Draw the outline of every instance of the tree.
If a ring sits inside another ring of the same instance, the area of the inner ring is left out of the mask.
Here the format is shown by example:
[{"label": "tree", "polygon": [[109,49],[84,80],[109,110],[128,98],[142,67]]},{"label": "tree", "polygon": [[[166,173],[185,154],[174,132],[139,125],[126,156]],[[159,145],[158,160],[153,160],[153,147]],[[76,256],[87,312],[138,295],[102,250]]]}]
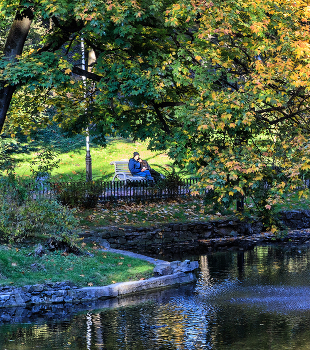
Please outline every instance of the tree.
[{"label": "tree", "polygon": [[[24,8],[17,12],[8,35],[3,51],[3,61],[11,61],[15,60],[17,56],[22,54],[23,49],[30,27],[33,16],[32,10],[28,8]],[[2,129],[7,111],[16,87],[11,84],[7,84],[3,80],[0,84],[0,130]]]},{"label": "tree", "polygon": [[[80,132],[89,124],[94,125],[89,129],[103,143],[106,134],[116,132],[142,139],[152,138],[151,148],[167,149],[178,164],[184,166],[200,176],[199,189],[207,193],[212,205],[228,207],[232,201],[245,195],[253,200],[253,204],[266,222],[272,225],[273,205],[282,200],[284,194],[299,187],[299,195],[307,194],[302,181],[309,168],[309,135],[308,118],[309,90],[309,9],[306,1],[259,0],[255,1],[228,0],[207,2],[199,0],[133,1],[129,0],[107,1],[92,0],[87,2],[60,0],[52,4],[44,1],[20,2],[20,6],[31,10],[34,17],[33,21],[41,36],[39,42],[35,41],[16,59],[2,60],[0,69],[8,87],[16,88],[15,98],[12,102],[6,129],[14,131],[14,127],[37,128],[51,122],[43,110],[50,110],[54,115],[54,120],[69,131]],[[97,57],[89,72],[79,67],[79,45],[82,34],[88,49],[93,49]],[[12,14],[15,5],[12,0],[1,0],[2,18]],[[92,86],[85,97],[80,75],[85,75]]]},{"label": "tree", "polygon": [[[197,95],[184,105],[179,107],[178,114],[183,123],[171,152],[180,163],[188,164],[199,172],[201,180],[197,187],[204,190],[208,188],[208,197],[217,210],[219,204],[228,207],[233,199],[237,199],[244,195],[253,199],[253,203],[260,215],[270,227],[275,224],[273,206],[283,200],[285,194],[299,189],[299,196],[309,193],[302,180],[310,166],[309,149],[309,39],[309,7],[306,1],[276,1],[260,0],[255,2],[249,1],[229,1],[197,2],[186,15],[199,20],[194,42],[195,57],[200,64],[190,68],[194,71],[194,85],[197,90]],[[168,15],[181,21],[184,16],[178,9]],[[181,2],[180,6],[185,6],[186,2]]]},{"label": "tree", "polygon": [[[174,73],[169,66],[168,73],[165,69],[171,59],[170,53],[180,51],[175,26],[166,23],[163,14],[175,2],[170,0],[162,1],[108,1],[104,3],[96,0],[86,4],[81,1],[61,1],[52,6],[49,2],[36,1],[24,3],[20,2],[21,10],[18,10],[18,15],[27,8],[34,16],[33,23],[42,31],[40,40],[30,44],[16,60],[11,56],[1,62],[3,80],[7,88],[16,90],[16,98],[12,100],[9,114],[10,124],[7,124],[7,130],[22,126],[24,129],[41,126],[48,121],[41,113],[46,107],[58,112],[54,119],[69,130],[80,131],[91,122],[97,126],[92,130],[103,135],[114,130],[119,130],[125,134],[133,131],[143,137],[150,136],[157,128],[169,134],[169,121],[173,116],[171,112],[169,117],[161,110],[180,104],[183,97],[191,91],[192,87],[176,83]],[[79,47],[82,33],[88,48],[96,53],[97,61],[93,64],[91,72],[80,69]],[[85,100],[83,86],[77,77],[83,75],[97,84],[91,89]],[[3,20],[13,13],[14,3],[8,0],[2,0]],[[3,122],[7,114],[4,103],[1,107]],[[178,60],[180,72],[184,69]],[[84,113],[86,104],[88,113]]]}]

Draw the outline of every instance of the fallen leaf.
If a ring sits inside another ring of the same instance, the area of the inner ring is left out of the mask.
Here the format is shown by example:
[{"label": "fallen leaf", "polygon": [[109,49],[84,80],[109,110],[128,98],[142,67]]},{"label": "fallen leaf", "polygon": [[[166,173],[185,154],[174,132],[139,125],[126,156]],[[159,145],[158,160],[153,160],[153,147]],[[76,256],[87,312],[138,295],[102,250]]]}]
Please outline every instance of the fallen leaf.
[{"label": "fallen leaf", "polygon": [[133,266],[131,264],[127,264],[128,268],[129,267]]},{"label": "fallen leaf", "polygon": [[10,265],[14,266],[17,266],[17,263],[13,263]]},{"label": "fallen leaf", "polygon": [[82,274],[78,276],[85,277],[85,276],[86,275]]},{"label": "fallen leaf", "polygon": [[90,282],[89,281],[88,286],[93,286],[93,284],[94,283]]}]

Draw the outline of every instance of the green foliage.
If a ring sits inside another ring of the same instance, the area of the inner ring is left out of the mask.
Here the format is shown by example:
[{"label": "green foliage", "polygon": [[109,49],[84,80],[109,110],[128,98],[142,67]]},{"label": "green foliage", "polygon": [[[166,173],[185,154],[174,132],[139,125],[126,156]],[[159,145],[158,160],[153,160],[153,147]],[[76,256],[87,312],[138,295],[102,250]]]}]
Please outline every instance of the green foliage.
[{"label": "green foliage", "polygon": [[51,171],[55,168],[58,168],[60,160],[55,158],[59,155],[57,151],[48,146],[44,146],[44,148],[39,152],[38,152],[36,157],[30,164],[30,170],[34,177],[37,178],[49,176]]},{"label": "green foliage", "polygon": [[64,205],[72,207],[89,208],[95,208],[98,202],[99,197],[102,193],[102,183],[99,181],[93,181],[85,182],[79,181],[81,182],[62,182],[56,183],[57,199]]},{"label": "green foliage", "polygon": [[17,180],[13,181],[9,179],[2,178],[0,185],[0,234],[2,240],[7,240],[11,242],[20,242],[29,239],[36,241],[44,241],[51,238],[73,244],[77,238],[74,232],[77,228],[78,222],[74,215],[75,212],[60,204],[57,201],[45,198],[32,198],[32,194],[31,187],[25,183],[20,185]]},{"label": "green foliage", "polygon": [[[88,125],[91,135],[104,146],[108,135],[132,136],[136,140],[152,139],[151,148],[159,150],[169,149],[169,154],[176,164],[200,176],[197,192],[209,190],[215,206],[228,208],[233,201],[245,195],[253,199],[259,214],[272,224],[274,205],[282,200],[283,195],[299,189],[300,197],[308,194],[303,182],[303,172],[310,169],[309,125],[308,110],[310,99],[309,71],[310,39],[307,23],[310,18],[309,7],[305,1],[285,2],[280,0],[230,1],[215,0],[211,2],[179,0],[106,1],[94,0],[90,2],[64,0],[51,5],[49,1],[31,1],[24,4],[33,8],[38,35],[33,34],[33,42],[25,45],[24,54],[14,59],[1,60],[0,67],[3,78],[11,85],[18,86],[5,128],[7,133],[14,134],[22,128],[28,134],[56,121],[64,130],[73,133],[83,132]],[[86,84],[71,73],[80,74],[81,32],[88,52],[95,47],[96,59],[88,71]],[[12,19],[15,8],[11,0],[0,0],[0,26],[2,30],[6,27],[5,18]],[[266,169],[274,166],[281,167],[285,180]],[[43,23],[51,19],[49,28]],[[267,191],[263,182],[268,182]]]},{"label": "green foliage", "polygon": [[14,163],[15,163],[10,151],[13,149],[12,145],[10,141],[5,139],[0,138],[0,172],[2,172],[6,171],[6,172],[11,174],[14,168]]},{"label": "green foliage", "polygon": [[173,191],[178,189],[178,187],[183,185],[184,183],[184,171],[177,170],[175,166],[171,166],[167,167],[157,166],[159,169],[160,173],[162,173],[163,177],[162,177],[157,181],[156,186],[157,187],[161,189],[168,189],[168,191]]}]

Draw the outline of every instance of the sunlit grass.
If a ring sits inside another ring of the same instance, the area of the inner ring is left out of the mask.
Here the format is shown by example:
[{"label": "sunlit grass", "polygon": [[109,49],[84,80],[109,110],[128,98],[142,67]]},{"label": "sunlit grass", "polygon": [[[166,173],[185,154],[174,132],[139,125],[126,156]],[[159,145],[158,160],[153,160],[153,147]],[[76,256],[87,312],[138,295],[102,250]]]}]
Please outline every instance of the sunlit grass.
[{"label": "sunlit grass", "polygon": [[[165,153],[153,152],[147,149],[147,142],[134,142],[130,139],[116,138],[111,138],[106,148],[96,145],[91,145],[92,171],[94,180],[102,178],[109,180],[114,176],[114,166],[109,164],[113,161],[132,158],[133,152],[138,151],[140,154],[141,158],[148,160],[149,164],[155,166],[157,165],[162,166],[173,163]],[[69,148],[68,152],[64,146],[59,156],[59,167],[52,170],[51,175],[54,177],[66,180],[78,180],[85,179],[86,163],[85,159],[86,153],[86,149],[84,145],[79,142],[76,148]],[[33,151],[29,153],[20,153],[14,156],[18,161],[16,172],[18,176],[28,177],[31,175],[30,166],[30,162],[36,159],[37,151]],[[69,138],[67,142],[73,142]]]},{"label": "sunlit grass", "polygon": [[103,251],[101,246],[96,245],[89,245],[84,249],[88,254],[77,256],[73,254],[67,254],[59,251],[53,252],[47,252],[41,258],[33,254],[35,248],[25,247],[18,248],[4,245],[0,247],[0,285],[8,285],[17,286],[39,284],[50,282],[70,281],[77,286],[93,286],[108,285],[113,283],[151,277],[154,265],[145,261]]}]

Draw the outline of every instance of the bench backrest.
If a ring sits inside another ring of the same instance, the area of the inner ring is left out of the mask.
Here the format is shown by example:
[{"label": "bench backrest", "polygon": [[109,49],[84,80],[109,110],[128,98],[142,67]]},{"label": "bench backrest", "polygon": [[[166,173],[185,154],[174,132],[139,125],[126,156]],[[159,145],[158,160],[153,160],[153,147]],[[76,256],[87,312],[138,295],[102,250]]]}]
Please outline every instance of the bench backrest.
[{"label": "bench backrest", "polygon": [[130,175],[132,175],[131,174],[128,167],[128,161],[115,161],[110,163],[112,166],[112,163],[115,167],[115,173],[124,173]]}]

